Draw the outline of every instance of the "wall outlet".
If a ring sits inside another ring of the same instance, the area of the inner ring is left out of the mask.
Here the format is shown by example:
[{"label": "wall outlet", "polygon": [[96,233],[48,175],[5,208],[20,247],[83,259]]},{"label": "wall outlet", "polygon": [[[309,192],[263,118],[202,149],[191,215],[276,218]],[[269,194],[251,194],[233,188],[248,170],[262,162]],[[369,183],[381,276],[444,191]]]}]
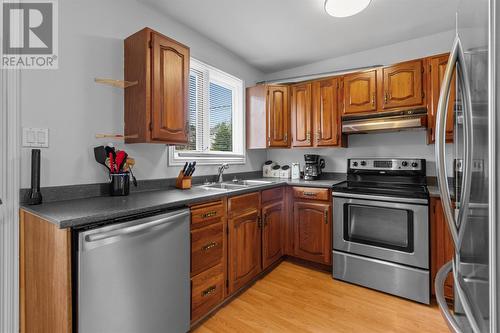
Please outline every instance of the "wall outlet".
[{"label": "wall outlet", "polygon": [[22,133],[22,147],[45,148],[49,148],[49,130],[46,128],[23,128]]}]

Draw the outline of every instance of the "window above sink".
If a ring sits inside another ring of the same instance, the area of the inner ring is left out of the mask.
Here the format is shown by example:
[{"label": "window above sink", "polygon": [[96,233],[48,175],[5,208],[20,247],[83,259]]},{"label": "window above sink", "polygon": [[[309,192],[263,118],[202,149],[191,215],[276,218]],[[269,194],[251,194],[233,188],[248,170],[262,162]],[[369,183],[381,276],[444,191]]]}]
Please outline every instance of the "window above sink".
[{"label": "window above sink", "polygon": [[245,164],[244,132],[243,81],[231,75],[195,59],[191,58],[190,67],[188,103],[189,111],[189,137],[187,145],[169,147],[169,165],[173,166],[182,165],[187,161],[195,159],[199,165],[213,165],[223,162],[231,164]]}]

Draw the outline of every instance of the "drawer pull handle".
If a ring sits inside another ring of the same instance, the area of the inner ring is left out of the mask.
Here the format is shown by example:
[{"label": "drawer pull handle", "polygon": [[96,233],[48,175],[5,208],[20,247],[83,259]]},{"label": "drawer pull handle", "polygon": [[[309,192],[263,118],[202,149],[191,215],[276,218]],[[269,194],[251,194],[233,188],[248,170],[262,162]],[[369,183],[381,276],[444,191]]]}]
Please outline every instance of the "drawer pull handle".
[{"label": "drawer pull handle", "polygon": [[211,286],[202,292],[202,297],[206,297],[212,294],[216,291],[216,286],[214,285],[212,286]]},{"label": "drawer pull handle", "polygon": [[209,212],[202,214],[202,218],[206,218],[213,217],[217,215],[217,211],[209,211]]},{"label": "drawer pull handle", "polygon": [[207,244],[201,247],[202,251],[207,251],[212,248],[216,247],[219,244],[216,242],[212,242]]},{"label": "drawer pull handle", "polygon": [[306,196],[315,196],[318,194],[314,192],[303,192],[303,195]]}]

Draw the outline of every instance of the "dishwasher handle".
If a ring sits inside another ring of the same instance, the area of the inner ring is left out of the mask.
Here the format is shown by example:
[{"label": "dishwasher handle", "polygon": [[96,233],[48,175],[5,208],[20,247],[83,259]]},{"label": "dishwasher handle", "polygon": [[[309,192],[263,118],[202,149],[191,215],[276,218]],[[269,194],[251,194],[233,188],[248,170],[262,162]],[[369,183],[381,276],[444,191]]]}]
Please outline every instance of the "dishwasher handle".
[{"label": "dishwasher handle", "polygon": [[100,241],[112,238],[116,238],[120,239],[128,236],[134,234],[134,235],[140,232],[147,231],[153,228],[169,223],[178,221],[182,221],[182,218],[190,214],[189,210],[184,210],[179,213],[155,220],[115,230],[99,233],[88,235],[85,236],[85,241],[89,243],[97,241]]}]

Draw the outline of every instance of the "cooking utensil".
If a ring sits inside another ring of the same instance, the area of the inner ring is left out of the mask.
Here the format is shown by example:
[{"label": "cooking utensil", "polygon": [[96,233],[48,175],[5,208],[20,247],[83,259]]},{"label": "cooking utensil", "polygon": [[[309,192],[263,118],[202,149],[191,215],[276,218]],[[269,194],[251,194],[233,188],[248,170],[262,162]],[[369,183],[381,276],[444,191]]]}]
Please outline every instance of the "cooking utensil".
[{"label": "cooking utensil", "polygon": [[98,163],[104,165],[109,171],[110,169],[106,164],[107,156],[106,151],[104,146],[99,146],[94,148],[94,153],[95,159]]},{"label": "cooking utensil", "polygon": [[122,172],[127,159],[128,155],[125,151],[121,150],[117,152],[116,156],[115,165],[116,163],[117,172]]},{"label": "cooking utensil", "polygon": [[186,162],[182,170],[182,174],[185,175],[186,174],[186,170],[188,166],[188,162]]},{"label": "cooking utensil", "polygon": [[188,175],[188,176],[192,176],[193,172],[194,174],[196,163],[196,161],[194,161],[191,166],[190,171]]},{"label": "cooking utensil", "polygon": [[110,152],[109,155],[109,165],[111,173],[115,173],[115,165],[113,153]]},{"label": "cooking utensil", "polygon": [[192,163],[189,163],[185,171],[184,173],[183,171],[183,175],[185,176],[188,176],[192,166]]},{"label": "cooking utensil", "polygon": [[129,170],[130,174],[132,178],[132,181],[135,187],[139,186],[138,185],[138,184],[137,180],[132,171],[132,167],[130,167]]}]

